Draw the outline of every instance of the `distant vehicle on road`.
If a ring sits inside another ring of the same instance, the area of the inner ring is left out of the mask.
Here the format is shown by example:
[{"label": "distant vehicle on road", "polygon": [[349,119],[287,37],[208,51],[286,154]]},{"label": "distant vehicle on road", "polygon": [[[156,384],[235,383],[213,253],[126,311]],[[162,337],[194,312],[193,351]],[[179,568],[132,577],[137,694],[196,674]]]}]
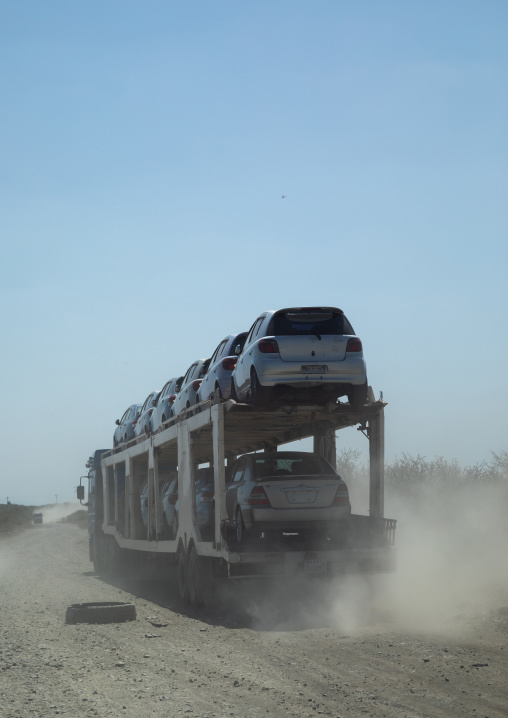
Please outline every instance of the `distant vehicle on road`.
[{"label": "distant vehicle on road", "polygon": [[43,522],[43,514],[39,512],[33,514],[33,523],[36,524],[42,524]]}]

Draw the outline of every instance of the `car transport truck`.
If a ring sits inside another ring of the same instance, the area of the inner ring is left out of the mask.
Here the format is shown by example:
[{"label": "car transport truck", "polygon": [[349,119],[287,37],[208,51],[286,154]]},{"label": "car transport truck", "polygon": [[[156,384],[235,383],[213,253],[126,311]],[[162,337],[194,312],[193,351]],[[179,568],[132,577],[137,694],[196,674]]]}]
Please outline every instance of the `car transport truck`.
[{"label": "car transport truck", "polygon": [[[182,601],[197,606],[205,602],[219,581],[233,582],[242,579],[283,579],[302,574],[309,577],[328,576],[337,577],[352,572],[370,573],[394,571],[396,562],[395,536],[396,520],[384,518],[384,401],[375,399],[369,387],[369,402],[355,409],[348,403],[332,402],[322,405],[280,405],[256,406],[229,400],[225,402],[209,400],[194,406],[166,422],[154,434],[135,438],[124,445],[112,449],[96,450],[87,463],[88,500],[89,522],[89,553],[96,572],[103,575],[113,575],[126,570],[147,558],[161,557],[177,565],[178,588]],[[274,541],[262,535],[253,541],[240,543],[226,505],[226,471],[238,456],[253,452],[274,452],[285,444],[311,437],[314,451],[336,467],[336,432],[355,425],[368,438],[370,463],[369,514],[363,515],[351,512],[347,534],[341,542],[285,535]],[[213,532],[202,535],[196,517],[196,478],[203,465],[213,474]],[[178,525],[170,537],[163,531],[160,488],[176,470],[178,479]],[[141,514],[141,489],[147,497],[145,515]],[[80,479],[78,499],[85,499],[85,487]]]}]

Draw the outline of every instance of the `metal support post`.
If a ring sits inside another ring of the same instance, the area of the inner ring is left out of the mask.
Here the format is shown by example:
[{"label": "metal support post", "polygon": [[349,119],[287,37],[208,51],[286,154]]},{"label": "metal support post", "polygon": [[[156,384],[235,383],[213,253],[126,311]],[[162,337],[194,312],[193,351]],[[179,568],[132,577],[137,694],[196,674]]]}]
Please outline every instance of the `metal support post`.
[{"label": "metal support post", "polygon": [[384,410],[382,407],[377,415],[369,419],[368,427],[370,469],[370,497],[369,504],[371,517],[384,518]]},{"label": "metal support post", "polygon": [[313,451],[323,457],[331,464],[334,469],[336,468],[336,446],[335,429],[326,422],[320,422],[314,435],[313,440]]},{"label": "metal support post", "polygon": [[215,496],[221,499],[215,501],[215,535],[214,539],[217,548],[221,545],[221,519],[227,515],[226,510],[225,481],[225,454],[224,431],[224,414],[225,408],[223,404],[217,404],[212,407],[211,414],[213,423],[212,428],[213,454],[214,488]]}]

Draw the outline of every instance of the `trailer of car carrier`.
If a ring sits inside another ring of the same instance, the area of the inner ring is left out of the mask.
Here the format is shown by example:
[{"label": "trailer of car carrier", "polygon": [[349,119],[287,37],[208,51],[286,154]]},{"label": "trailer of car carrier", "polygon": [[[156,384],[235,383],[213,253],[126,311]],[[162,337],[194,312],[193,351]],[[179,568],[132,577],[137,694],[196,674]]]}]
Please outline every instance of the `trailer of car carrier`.
[{"label": "trailer of car carrier", "polygon": [[[199,605],[215,581],[265,577],[288,577],[299,573],[335,575],[345,572],[387,572],[395,569],[395,521],[384,516],[384,401],[373,401],[356,410],[344,402],[319,405],[274,406],[258,407],[229,401],[222,403],[205,402],[166,422],[157,433],[145,438],[141,437],[115,449],[98,451],[89,460],[89,499],[90,557],[99,573],[114,574],[149,553],[166,557],[178,565],[178,582],[181,599]],[[347,542],[339,546],[334,544],[317,546],[288,541],[273,545],[264,540],[238,546],[226,512],[225,465],[243,453],[271,450],[299,439],[313,437],[314,451],[336,466],[336,431],[356,425],[369,439],[370,471],[369,515],[352,514]],[[213,466],[214,486],[214,536],[203,537],[195,520],[195,477],[199,465]],[[160,486],[177,466],[178,472],[178,531],[172,539],[163,536]],[[147,481],[148,492],[146,526],[141,513],[140,491]]]}]

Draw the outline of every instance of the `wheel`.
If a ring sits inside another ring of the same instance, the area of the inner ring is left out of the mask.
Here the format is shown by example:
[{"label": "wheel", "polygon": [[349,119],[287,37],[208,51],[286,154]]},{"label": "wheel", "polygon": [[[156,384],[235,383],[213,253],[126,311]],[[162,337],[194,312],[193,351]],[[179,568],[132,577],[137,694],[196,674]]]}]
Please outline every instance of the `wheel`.
[{"label": "wheel", "polygon": [[107,573],[106,569],[104,552],[105,538],[102,536],[93,535],[91,543],[91,551],[94,570],[100,577]]},{"label": "wheel", "polygon": [[203,605],[211,589],[211,566],[210,559],[206,557],[202,557],[198,556],[194,544],[189,555],[188,566],[188,573],[189,595],[191,605],[195,607],[199,607]]},{"label": "wheel", "polygon": [[172,524],[173,535],[173,539],[176,539],[178,532],[179,523],[178,520],[178,514],[175,513],[174,516]]},{"label": "wheel", "polygon": [[348,393],[348,399],[350,404],[352,408],[359,408],[363,406],[367,403],[368,393],[368,387],[367,380],[364,384],[360,385],[352,385]]},{"label": "wheel", "polygon": [[245,543],[247,534],[240,509],[241,508],[237,507],[235,519],[235,535],[236,543],[240,545],[240,544]]},{"label": "wheel", "polygon": [[232,399],[236,402],[238,402],[238,398],[234,381],[233,377],[231,380],[230,399]]},{"label": "wheel", "polygon": [[162,521],[162,538],[165,539],[169,539],[171,535],[171,533],[170,528],[168,524],[167,519],[165,512],[163,512]]},{"label": "wheel", "polygon": [[251,370],[250,397],[251,403],[257,406],[267,404],[270,396],[270,389],[266,387],[261,386],[256,372],[253,367]]},{"label": "wheel", "polygon": [[225,400],[223,396],[219,385],[218,384],[215,388],[213,396],[213,402],[216,403],[221,403]]},{"label": "wheel", "polygon": [[103,544],[103,559],[102,563],[104,568],[103,573],[109,576],[118,576],[122,571],[122,550],[112,536],[105,536]]},{"label": "wheel", "polygon": [[163,415],[161,420],[161,424],[164,424],[167,420],[164,414]]},{"label": "wheel", "polygon": [[180,599],[185,604],[189,604],[190,601],[188,579],[188,567],[187,558],[184,550],[180,549],[178,556],[178,583]]}]

